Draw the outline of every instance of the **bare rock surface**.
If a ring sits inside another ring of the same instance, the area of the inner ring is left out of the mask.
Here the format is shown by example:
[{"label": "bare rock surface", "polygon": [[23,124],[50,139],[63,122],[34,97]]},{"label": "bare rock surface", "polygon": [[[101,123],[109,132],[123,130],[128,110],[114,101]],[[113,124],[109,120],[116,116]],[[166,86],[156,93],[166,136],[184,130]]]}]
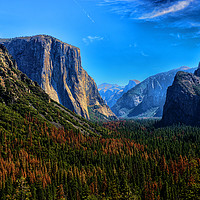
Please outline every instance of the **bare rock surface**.
[{"label": "bare rock surface", "polygon": [[45,35],[39,35],[31,37],[22,37],[10,39],[0,39],[0,42],[5,46],[16,61],[19,69],[34,81],[37,81],[38,83],[52,99],[63,105],[69,109],[90,120],[89,108],[91,112],[101,114],[107,118],[116,118],[112,111],[110,109],[104,102],[99,93],[95,82],[82,67],[81,62],[80,49],[78,48],[63,42],[53,37]]},{"label": "bare rock surface", "polygon": [[194,67],[193,69],[188,67],[179,67],[181,68],[174,69],[167,72],[160,73],[149,77],[131,89],[126,93],[124,93],[122,97],[118,99],[118,100],[115,105],[111,108],[114,113],[119,117],[124,118],[145,118],[158,117],[162,117],[164,103],[165,103],[167,89],[173,82],[175,76],[178,71],[181,71],[194,72]]},{"label": "bare rock surface", "polygon": [[179,123],[189,125],[200,125],[200,77],[196,75],[200,75],[200,68],[198,68],[195,72],[194,74],[185,72],[178,72],[175,77],[173,84],[169,88],[168,87],[166,100],[163,111],[163,116],[161,122],[161,124],[165,126]]}]

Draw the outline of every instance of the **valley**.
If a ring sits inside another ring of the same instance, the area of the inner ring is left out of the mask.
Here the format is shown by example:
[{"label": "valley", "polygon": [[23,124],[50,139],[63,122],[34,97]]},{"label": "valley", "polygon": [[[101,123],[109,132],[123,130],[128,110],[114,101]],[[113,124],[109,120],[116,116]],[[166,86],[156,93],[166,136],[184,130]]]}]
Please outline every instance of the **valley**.
[{"label": "valley", "polygon": [[[199,67],[197,70],[184,67],[150,77],[141,82],[131,80],[125,88],[117,85],[103,84],[99,90],[103,92],[101,97],[92,78],[87,81],[87,91],[93,91],[87,94],[87,102],[94,102],[88,106],[88,115],[83,115],[76,110],[55,99],[44,85],[48,82],[44,79],[42,83],[37,80],[31,80],[32,73],[25,74],[27,65],[19,65],[21,59],[26,59],[26,53],[22,57],[12,49],[12,42],[35,41],[41,39],[49,40],[49,35],[7,40],[0,40],[5,46],[0,43],[0,199],[20,199],[47,200],[86,199],[90,200],[125,199],[144,200],[161,199],[199,199],[200,187],[200,131],[198,117],[194,114],[190,120],[186,119],[188,110],[184,116],[178,105],[185,105],[191,112],[192,108],[198,113],[198,103]],[[110,96],[117,102],[111,109],[119,117],[128,116],[119,120],[102,99]],[[60,79],[49,79],[48,84],[54,87]],[[72,89],[77,93],[74,105],[79,102],[77,89]],[[155,116],[161,117],[164,103],[163,120],[157,120]],[[143,119],[131,119],[134,115]],[[178,92],[184,93],[185,97],[181,97]],[[71,78],[66,67],[65,72]],[[38,72],[32,76],[41,76]],[[5,48],[8,44],[10,51]],[[188,107],[190,103],[194,108]],[[110,113],[110,118],[105,114]],[[51,76],[51,72],[45,77]],[[75,84],[72,79],[71,85]],[[150,117],[155,119],[144,119]],[[180,118],[175,116],[179,114]],[[173,90],[177,95],[173,94]]]},{"label": "valley", "polygon": [[0,200],[200,200],[200,37],[200,0],[57,0],[13,1],[1,1],[0,19]]}]

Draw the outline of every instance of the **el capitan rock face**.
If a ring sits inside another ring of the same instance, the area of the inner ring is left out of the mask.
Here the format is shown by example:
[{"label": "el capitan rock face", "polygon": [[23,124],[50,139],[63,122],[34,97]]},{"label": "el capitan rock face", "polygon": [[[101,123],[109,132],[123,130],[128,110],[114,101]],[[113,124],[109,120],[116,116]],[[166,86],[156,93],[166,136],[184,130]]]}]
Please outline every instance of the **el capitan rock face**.
[{"label": "el capitan rock face", "polygon": [[95,82],[94,81],[81,66],[81,62],[80,49],[71,45],[65,43],[53,37],[44,35],[38,35],[38,36],[7,39],[0,39],[0,43],[6,46],[9,52],[17,62],[18,68],[34,81],[37,81],[38,83],[52,99],[60,103],[71,110],[88,119],[90,118],[88,107],[95,113],[99,113],[111,118],[115,116],[110,109],[104,102],[100,96]]},{"label": "el capitan rock face", "polygon": [[[163,111],[163,116],[161,121],[161,125],[165,125],[163,126],[181,123],[188,125],[200,125],[200,77],[195,75],[191,73],[182,72],[178,72],[175,77],[173,84],[168,88],[167,93],[166,100]],[[195,74],[200,74],[200,68],[197,68],[199,69],[195,71]]]},{"label": "el capitan rock face", "polygon": [[126,118],[145,117],[162,117],[163,107],[165,102],[167,89],[173,82],[175,76],[177,72],[182,70],[183,71],[193,72],[195,70],[187,67],[182,67],[177,69],[171,70],[167,72],[160,73],[153,76],[149,77],[131,89],[121,97],[111,109],[118,117]]}]

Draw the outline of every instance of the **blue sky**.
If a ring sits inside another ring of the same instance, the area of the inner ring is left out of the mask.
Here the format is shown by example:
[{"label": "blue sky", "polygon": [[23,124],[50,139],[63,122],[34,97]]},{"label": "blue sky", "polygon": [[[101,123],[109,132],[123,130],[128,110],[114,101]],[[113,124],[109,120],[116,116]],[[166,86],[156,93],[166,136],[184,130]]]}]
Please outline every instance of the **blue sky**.
[{"label": "blue sky", "polygon": [[105,82],[123,85],[127,84],[129,79],[137,79],[141,81],[151,75],[182,66],[196,67],[200,59],[200,0],[58,0],[54,1],[50,0],[36,0],[34,1],[16,0],[1,1],[0,19],[0,38],[9,38],[19,36],[27,36],[39,34],[46,34],[51,35],[65,42],[81,48],[82,64],[84,68],[95,80],[97,84]]}]

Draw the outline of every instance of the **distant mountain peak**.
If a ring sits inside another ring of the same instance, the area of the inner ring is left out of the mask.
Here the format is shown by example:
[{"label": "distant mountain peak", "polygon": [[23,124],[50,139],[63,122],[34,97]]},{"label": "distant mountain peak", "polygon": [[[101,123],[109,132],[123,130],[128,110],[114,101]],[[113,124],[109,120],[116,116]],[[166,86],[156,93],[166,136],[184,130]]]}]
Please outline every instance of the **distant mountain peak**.
[{"label": "distant mountain peak", "polygon": [[101,91],[99,90],[104,89],[105,90],[106,89],[117,88],[121,88],[124,86],[120,86],[116,84],[105,83],[101,83],[103,84],[98,85],[98,90]]},{"label": "distant mountain peak", "polygon": [[134,80],[129,80],[129,83],[125,86],[120,86],[116,84],[103,83],[103,84],[98,85],[98,89],[102,97],[106,102],[108,106],[112,107],[121,96],[129,90],[139,83],[140,83],[140,81],[133,79]]},{"label": "distant mountain peak", "polygon": [[137,84],[141,83],[140,82],[139,80],[134,79],[129,81],[133,81]]},{"label": "distant mountain peak", "polygon": [[134,80],[129,80],[128,86],[127,84],[124,89],[124,93],[125,93],[129,90],[133,88],[135,86],[140,83],[140,81],[133,79]]},{"label": "distant mountain peak", "polygon": [[179,68],[170,70],[170,71],[160,73],[149,77],[131,89],[120,98],[117,101],[115,105],[111,108],[114,113],[119,117],[124,118],[147,117],[161,117],[162,115],[163,110],[163,106],[165,102],[166,94],[167,89],[173,82],[174,77],[178,71],[183,71],[192,72],[195,70],[194,69],[187,67],[184,66]]},{"label": "distant mountain peak", "polygon": [[183,70],[183,71],[191,69],[191,68],[186,66],[182,66],[174,70],[181,70],[179,71]]}]

